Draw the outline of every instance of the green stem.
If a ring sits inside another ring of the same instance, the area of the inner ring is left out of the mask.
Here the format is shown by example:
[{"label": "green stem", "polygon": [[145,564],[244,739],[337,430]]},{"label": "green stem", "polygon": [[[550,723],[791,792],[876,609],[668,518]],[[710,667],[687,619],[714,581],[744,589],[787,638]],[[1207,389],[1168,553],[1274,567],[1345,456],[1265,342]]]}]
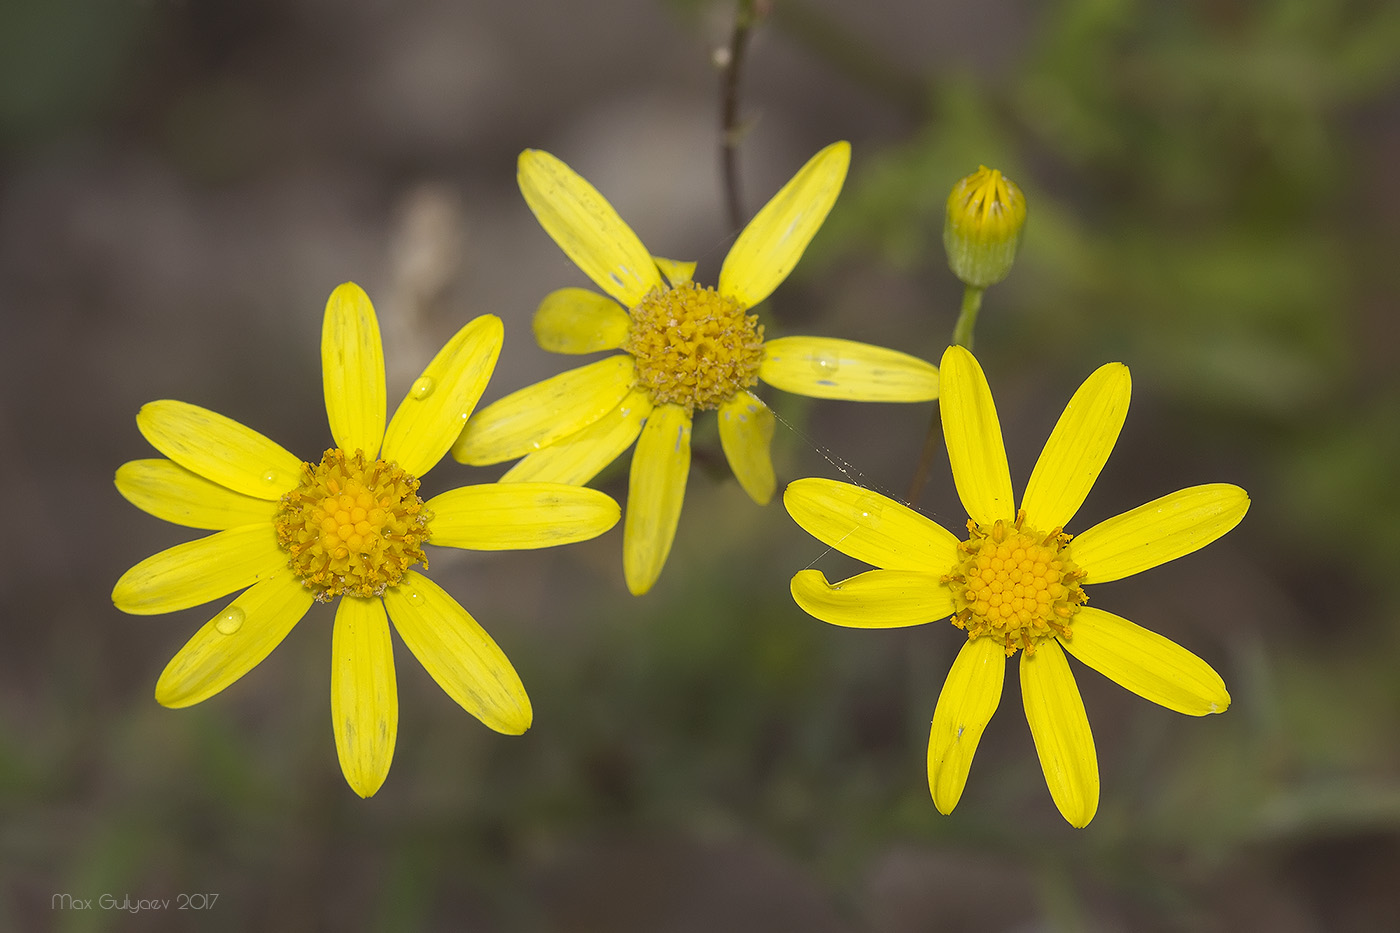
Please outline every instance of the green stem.
[{"label": "green stem", "polygon": [[959,316],[954,329],[952,341],[953,345],[960,345],[971,351],[973,344],[973,333],[985,289],[971,286],[966,286],[963,297]]},{"label": "green stem", "polygon": [[[916,504],[928,477],[935,456],[940,446],[941,434],[941,420],[939,410],[935,405],[916,469],[910,484],[907,500],[911,505]],[[962,301],[959,316],[953,332],[952,343],[972,350],[973,333],[985,289],[966,285]]]}]

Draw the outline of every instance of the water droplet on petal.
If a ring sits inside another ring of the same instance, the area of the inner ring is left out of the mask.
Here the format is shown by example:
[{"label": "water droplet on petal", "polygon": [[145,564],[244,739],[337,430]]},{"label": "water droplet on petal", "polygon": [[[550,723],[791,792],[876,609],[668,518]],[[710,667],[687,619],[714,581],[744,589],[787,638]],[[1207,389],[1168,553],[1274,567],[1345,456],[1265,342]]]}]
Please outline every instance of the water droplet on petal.
[{"label": "water droplet on petal", "polygon": [[415,590],[411,590],[406,594],[410,602],[416,605],[422,605],[422,594]]},{"label": "water droplet on petal", "polygon": [[837,354],[823,352],[815,355],[810,358],[811,367],[820,375],[828,378],[836,374],[840,367],[840,359]]},{"label": "water droplet on petal", "polygon": [[416,400],[422,400],[429,396],[433,391],[435,387],[435,381],[430,377],[424,376],[416,380],[410,391],[410,397]]},{"label": "water droplet on petal", "polygon": [[279,472],[273,469],[269,469],[263,473],[262,478],[265,483],[272,485],[277,483],[279,478]]},{"label": "water droplet on petal", "polygon": [[532,444],[533,449],[537,450],[541,449],[541,443],[535,440]]},{"label": "water droplet on petal", "polygon": [[231,606],[215,621],[215,629],[223,635],[232,635],[238,632],[243,625],[246,617],[244,610],[236,606]]}]

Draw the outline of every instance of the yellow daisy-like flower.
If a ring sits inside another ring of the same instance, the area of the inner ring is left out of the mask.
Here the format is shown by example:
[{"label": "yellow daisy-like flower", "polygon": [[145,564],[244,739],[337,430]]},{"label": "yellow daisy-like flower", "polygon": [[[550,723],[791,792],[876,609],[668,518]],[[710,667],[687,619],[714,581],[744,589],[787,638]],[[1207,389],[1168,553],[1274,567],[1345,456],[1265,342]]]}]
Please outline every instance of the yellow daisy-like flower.
[{"label": "yellow daisy-like flower", "polygon": [[1087,606],[1083,586],[1127,577],[1202,548],[1239,524],[1250,504],[1244,489],[1224,483],[1186,488],[1095,525],[1073,538],[1063,531],[1084,500],[1113,448],[1128,410],[1131,376],[1123,364],[1107,364],[1093,373],[1072,397],[1037,461],[1019,508],[1015,507],[999,423],[986,378],[971,352],[954,345],[942,357],[940,410],[956,488],[970,518],[965,542],[903,504],[860,487],[818,478],[796,480],[785,490],[785,507],[801,527],[831,547],[879,568],[831,585],[818,570],[803,570],[790,583],[795,602],[814,617],[836,625],[875,628],[913,625],[948,617],[968,634],[937,701],[928,750],[929,785],[938,810],[951,814],[963,791],[977,744],[1001,697],[1006,659],[1021,648],[1020,673],[1023,704],[1050,792],[1062,815],[1077,828],[1090,823],[1100,798],[1098,766],[1089,722],[1063,650],[1131,691],[1172,710],[1196,716],[1225,711],[1231,700],[1221,678],[1205,661],[1165,638],[1108,612]]},{"label": "yellow daisy-like flower", "polygon": [[176,524],[217,532],[155,554],[124,573],[112,592],[116,608],[132,614],[155,614],[190,608],[241,589],[245,590],[198,631],[168,664],[155,686],[157,702],[174,709],[200,703],[233,683],[267,657],[316,601],[339,600],[332,637],[331,708],[338,757],[347,782],[362,798],[376,793],[387,775],[395,746],[398,706],[389,618],[410,650],[447,694],[494,731],[520,735],[532,724],[531,704],[517,674],[497,644],[455,600],[414,567],[427,564],[422,544],[491,550],[546,547],[591,538],[611,528],[621,515],[617,503],[598,491],[557,484],[481,485],[456,488],[423,502],[417,480],[445,455],[479,399],[499,358],[503,329],[499,317],[484,315],[464,326],[433,359],[387,424],[383,349],[374,308],[361,288],[347,282],[331,293],[321,332],[324,392],[334,446],[316,463],[303,462],[268,438],[222,415],[184,402],[165,400],[145,404],[136,418],[141,434],[168,459],[135,460],[117,470],[116,488],[139,509]]},{"label": "yellow daisy-like flower", "polygon": [[543,349],[572,354],[619,348],[625,352],[564,373],[514,393],[484,408],[467,426],[452,452],[458,460],[479,466],[524,457],[501,478],[503,482],[546,480],[583,485],[635,442],[624,531],[624,572],[633,594],[649,591],[666,562],[680,515],[689,468],[692,419],[696,411],[717,409],[722,449],[740,485],[760,505],[770,501],[776,482],[770,452],[775,416],[750,389],[760,379],[783,390],[816,397],[868,401],[917,402],[937,397],[938,371],[932,364],[893,350],[835,338],[789,337],[766,341],[753,309],[787,277],[834,204],[849,166],[850,144],[838,141],[815,155],[745,227],[724,260],[717,288],[697,286],[691,280],[696,264],[653,257],[610,205],[587,181],[546,151],[527,150],[519,157],[518,182],[527,203],[549,236],[607,295],[569,287],[547,295],[534,317],[534,333]]}]

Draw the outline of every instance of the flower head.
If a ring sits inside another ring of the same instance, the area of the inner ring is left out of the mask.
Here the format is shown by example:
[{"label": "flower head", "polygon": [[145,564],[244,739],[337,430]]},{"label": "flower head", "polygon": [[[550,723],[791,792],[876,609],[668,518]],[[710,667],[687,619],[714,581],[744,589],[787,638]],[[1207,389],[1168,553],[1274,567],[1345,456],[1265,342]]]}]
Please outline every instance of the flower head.
[{"label": "flower head", "polygon": [[136,417],[141,433],[167,458],[127,462],[116,472],[116,488],[137,507],[173,523],[217,532],[156,554],[127,571],[113,588],[113,603],[126,613],[153,614],[185,609],[243,589],[176,654],[157,681],[156,700],[171,708],[202,702],[236,681],[265,658],[316,601],[339,600],[332,637],[331,700],[334,737],[342,770],[352,789],[365,798],[375,793],[387,775],[395,746],[398,712],[389,619],[413,654],[451,697],[490,728],[508,734],[523,734],[533,720],[529,698],[505,654],[464,609],[415,567],[428,567],[423,544],[479,549],[538,548],[591,538],[615,525],[621,510],[603,493],[556,484],[480,485],[454,489],[425,501],[418,495],[419,479],[445,455],[487,384],[501,349],[502,325],[496,316],[481,316],[461,329],[434,358],[386,426],[384,363],[377,319],[366,293],[350,282],[335,289],[327,303],[321,339],[326,411],[335,445],[315,463],[304,462],[264,436],[213,411],[169,399],[148,403]]},{"label": "flower head", "polygon": [[693,283],[696,264],[653,257],[607,201],[586,181],[550,153],[528,149],[519,158],[518,180],[524,198],[549,236],[606,295],[580,288],[560,288],[543,299],[532,326],[543,349],[572,354],[615,349],[623,352],[561,374],[507,396],[476,413],[452,451],[465,463],[484,465],[524,457],[501,478],[585,484],[635,442],[624,531],[624,572],[630,591],[644,594],[660,575],[674,539],[689,471],[692,419],[698,411],[717,410],[722,448],[739,483],[756,503],[768,503],[777,485],[769,449],[776,419],[752,389],[760,379],[783,390],[819,397],[867,401],[928,401],[937,396],[938,376],[935,366],[904,353],[845,340],[794,336],[768,340],[753,310],[788,276],[835,202],[849,165],[849,144],[838,141],[815,155],[745,227],[724,259],[716,288]]},{"label": "flower head", "polygon": [[932,797],[940,812],[950,813],[962,794],[977,744],[1001,697],[1006,659],[1018,651],[1023,704],[1051,795],[1064,817],[1077,828],[1087,825],[1096,812],[1099,794],[1097,759],[1088,720],[1064,651],[1146,699],[1191,716],[1224,711],[1231,701],[1223,681],[1207,663],[1169,640],[1116,615],[1087,605],[1085,586],[1129,576],[1202,548],[1237,525],[1250,505],[1244,489],[1228,484],[1201,485],[1172,493],[1071,536],[1065,532],[1108,458],[1127,414],[1130,376],[1123,364],[1107,364],[1090,375],[1068,404],[1037,461],[1018,508],[1015,504],[999,424],[987,382],[972,353],[954,345],[942,356],[940,409],[956,490],[970,517],[965,541],[909,508],[867,489],[815,477],[790,483],[783,498],[789,512],[802,528],[836,549],[879,568],[831,585],[819,570],[803,570],[792,579],[793,598],[808,613],[834,625],[874,628],[914,625],[946,617],[968,633],[936,704],[927,763]]},{"label": "flower head", "polygon": [[966,285],[977,288],[986,288],[1003,280],[1011,270],[1027,214],[1025,198],[1019,188],[999,171],[980,166],[978,171],[960,180],[953,188],[948,199],[944,231],[944,243],[951,270]]}]

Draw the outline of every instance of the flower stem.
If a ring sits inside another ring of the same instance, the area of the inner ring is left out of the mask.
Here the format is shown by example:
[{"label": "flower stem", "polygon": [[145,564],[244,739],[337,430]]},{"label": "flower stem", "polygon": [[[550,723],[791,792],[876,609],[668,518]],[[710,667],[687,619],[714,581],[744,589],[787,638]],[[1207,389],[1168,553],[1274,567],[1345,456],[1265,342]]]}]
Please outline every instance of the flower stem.
[{"label": "flower stem", "polygon": [[[912,505],[916,503],[927,480],[935,454],[939,446],[941,431],[941,421],[939,409],[935,406],[916,468],[911,480],[907,500]],[[962,301],[959,316],[953,332],[952,343],[972,350],[973,332],[985,289],[966,285]]]},{"label": "flower stem", "polygon": [[732,229],[736,234],[741,230],[745,219],[740,191],[737,158],[737,148],[746,128],[740,125],[739,110],[739,92],[743,62],[752,29],[763,17],[767,4],[754,0],[738,0],[734,26],[729,46],[717,52],[716,57],[722,68],[721,87],[721,168],[729,221]]},{"label": "flower stem", "polygon": [[966,286],[963,297],[959,316],[954,329],[952,341],[953,345],[960,345],[971,351],[973,346],[973,333],[985,289],[971,286]]}]

